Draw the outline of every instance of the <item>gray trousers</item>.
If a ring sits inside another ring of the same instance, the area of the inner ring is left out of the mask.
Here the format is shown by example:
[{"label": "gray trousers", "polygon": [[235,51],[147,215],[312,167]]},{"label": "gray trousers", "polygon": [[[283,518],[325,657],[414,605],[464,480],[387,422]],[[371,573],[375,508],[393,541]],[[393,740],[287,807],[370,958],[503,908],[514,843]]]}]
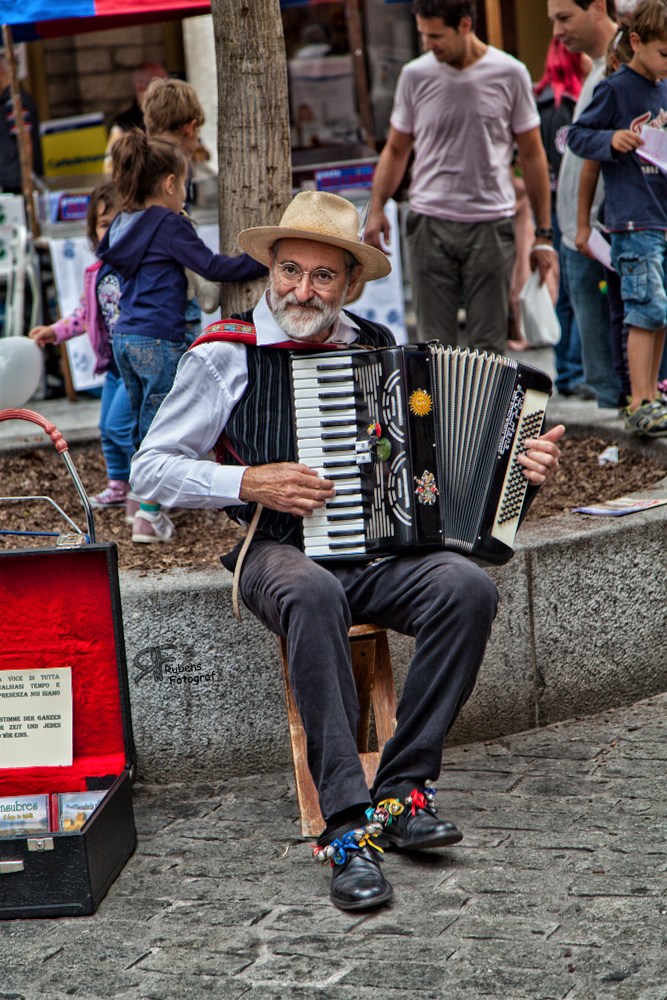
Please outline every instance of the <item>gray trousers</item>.
[{"label": "gray trousers", "polygon": [[447,346],[458,346],[458,330],[457,313],[463,301],[467,315],[468,345],[471,349],[501,354],[505,352],[508,334],[509,294],[515,255],[514,220],[510,218],[496,221],[466,223],[446,221],[412,212],[408,214],[406,227],[413,291],[420,341],[439,340]]},{"label": "gray trousers", "polygon": [[461,707],[472,692],[496,612],[498,591],[489,577],[472,562],[453,552],[394,558],[373,565],[347,564],[325,569],[292,546],[266,540],[253,545],[246,556],[240,582],[241,595],[248,608],[275,634],[286,637],[291,685],[307,737],[308,764],[319,794],[321,810],[325,818],[359,803],[368,803],[369,794],[356,745],[359,710],[347,632],[353,622],[372,622],[416,638],[416,649],[398,706],[396,735],[386,743],[371,796],[383,797],[407,781],[421,786],[425,779],[435,780],[440,772],[444,740]]}]

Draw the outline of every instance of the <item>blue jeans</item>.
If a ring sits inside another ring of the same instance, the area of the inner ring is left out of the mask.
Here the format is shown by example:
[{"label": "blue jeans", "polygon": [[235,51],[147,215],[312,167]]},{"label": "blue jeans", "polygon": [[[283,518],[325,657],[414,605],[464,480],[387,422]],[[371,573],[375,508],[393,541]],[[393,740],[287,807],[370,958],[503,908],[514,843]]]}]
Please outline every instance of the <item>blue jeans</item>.
[{"label": "blue jeans", "polygon": [[134,420],[133,437],[135,448],[138,449],[164,399],[172,387],[179,361],[185,350],[185,344],[133,334],[116,333],[113,339],[114,357],[126,387]]},{"label": "blue jeans", "polygon": [[556,311],[561,327],[561,339],[554,347],[557,370],[556,389],[569,391],[584,381],[584,376],[579,329],[568,291],[561,251],[562,246],[561,235],[558,225],[556,213],[552,211],[552,223],[554,230],[554,247],[559,255],[561,275]]},{"label": "blue jeans", "polygon": [[599,407],[617,408],[621,388],[614,368],[611,348],[609,307],[607,296],[600,286],[606,279],[605,269],[599,262],[585,256],[563,244],[561,248],[561,276],[565,281],[568,293],[573,306],[581,337],[583,364],[586,383],[595,390]]},{"label": "blue jeans", "polygon": [[612,262],[621,279],[621,294],[625,310],[625,323],[629,326],[657,332],[667,326],[667,293],[665,289],[665,258],[667,243],[664,230],[639,230],[612,233]]},{"label": "blue jeans", "polygon": [[123,380],[109,369],[106,374],[102,391],[100,420],[99,425],[102,446],[109,479],[129,481],[130,465],[135,449],[133,442],[133,432],[134,422],[131,406]]}]

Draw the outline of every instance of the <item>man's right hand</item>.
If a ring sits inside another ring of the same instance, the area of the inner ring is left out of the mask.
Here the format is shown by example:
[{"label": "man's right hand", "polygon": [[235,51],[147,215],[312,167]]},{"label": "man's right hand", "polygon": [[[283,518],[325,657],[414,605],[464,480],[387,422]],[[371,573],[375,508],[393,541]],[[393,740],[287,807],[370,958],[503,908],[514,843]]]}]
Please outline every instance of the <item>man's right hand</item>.
[{"label": "man's right hand", "polygon": [[52,326],[37,326],[29,332],[29,338],[34,340],[40,347],[56,341],[56,334]]},{"label": "man's right hand", "polygon": [[315,509],[324,507],[325,501],[335,496],[334,482],[319,478],[317,472],[302,464],[290,463],[276,463],[267,465],[246,468],[242,478],[239,498],[246,502],[258,502],[271,509],[300,516],[310,516]]},{"label": "man's right hand", "polygon": [[383,251],[388,256],[390,256],[389,252],[382,246],[380,236],[383,235],[385,244],[389,246],[390,240],[390,226],[388,218],[382,209],[375,210],[371,209],[365,231],[364,236],[364,243],[372,246]]}]

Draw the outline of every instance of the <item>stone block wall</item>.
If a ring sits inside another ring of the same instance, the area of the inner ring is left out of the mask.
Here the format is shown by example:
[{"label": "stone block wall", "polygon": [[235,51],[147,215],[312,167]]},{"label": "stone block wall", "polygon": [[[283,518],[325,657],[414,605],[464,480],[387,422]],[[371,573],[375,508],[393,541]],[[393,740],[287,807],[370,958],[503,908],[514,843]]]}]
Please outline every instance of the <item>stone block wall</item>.
[{"label": "stone block wall", "polygon": [[157,23],[46,40],[43,47],[51,119],[98,111],[104,112],[107,125],[111,123],[115,115],[129,107],[133,101],[132,70],[137,64],[147,61],[165,62],[163,24]]}]

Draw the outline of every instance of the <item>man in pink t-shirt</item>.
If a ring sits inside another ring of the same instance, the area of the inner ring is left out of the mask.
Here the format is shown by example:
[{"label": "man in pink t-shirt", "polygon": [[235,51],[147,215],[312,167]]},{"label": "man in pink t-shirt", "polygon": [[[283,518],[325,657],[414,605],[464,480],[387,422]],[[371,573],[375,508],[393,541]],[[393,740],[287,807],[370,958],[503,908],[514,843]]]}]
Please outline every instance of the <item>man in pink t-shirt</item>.
[{"label": "man in pink t-shirt", "polygon": [[467,316],[469,347],[502,354],[507,342],[509,289],[515,254],[514,235],[515,195],[510,173],[515,142],[538,233],[531,254],[532,265],[539,268],[542,280],[554,262],[548,166],[540,135],[540,121],[527,68],[511,56],[482,42],[474,33],[474,0],[414,0],[413,7],[425,54],[403,66],[397,86],[389,136],[375,171],[372,204],[364,240],[381,249],[380,234],[389,242],[389,224],[383,206],[399,186],[414,149],[407,234],[420,341],[436,339],[454,347],[458,341],[457,312],[463,295]]}]

